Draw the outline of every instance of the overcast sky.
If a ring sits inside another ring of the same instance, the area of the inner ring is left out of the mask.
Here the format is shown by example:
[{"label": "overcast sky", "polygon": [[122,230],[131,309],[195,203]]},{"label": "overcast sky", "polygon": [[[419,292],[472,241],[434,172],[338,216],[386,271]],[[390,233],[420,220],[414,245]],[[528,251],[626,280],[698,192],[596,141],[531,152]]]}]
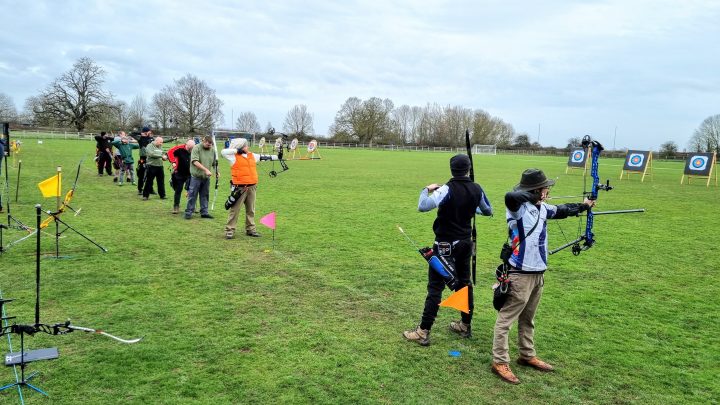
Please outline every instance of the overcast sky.
[{"label": "overcast sky", "polygon": [[242,111],[254,111],[263,129],[269,121],[280,130],[287,111],[297,104],[305,104],[314,118],[315,133],[325,135],[341,105],[350,97],[391,99],[396,106],[434,103],[486,110],[544,145],[564,146],[569,138],[590,134],[610,148],[656,149],[670,139],[684,149],[692,133],[706,117],[720,113],[720,1],[607,0],[603,1],[314,1],[152,1],[30,1],[0,0],[2,23],[0,30],[0,91],[11,96],[20,111],[27,97],[38,93],[82,56],[90,57],[107,71],[105,88],[128,103],[139,93],[149,100],[161,88],[190,73],[209,83],[224,103],[225,127]]}]

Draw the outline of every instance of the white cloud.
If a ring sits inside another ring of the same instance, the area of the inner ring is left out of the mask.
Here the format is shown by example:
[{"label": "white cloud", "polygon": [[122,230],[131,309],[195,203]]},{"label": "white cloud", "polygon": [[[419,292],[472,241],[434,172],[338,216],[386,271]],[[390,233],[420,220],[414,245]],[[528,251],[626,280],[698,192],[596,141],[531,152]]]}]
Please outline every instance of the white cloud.
[{"label": "white cloud", "polygon": [[627,0],[522,2],[492,1],[402,1],[306,2],[214,1],[204,2],[172,1],[78,2],[2,2],[9,17],[0,38],[0,89],[19,102],[36,93],[83,56],[92,57],[107,70],[106,85],[116,96],[129,101],[139,92],[149,99],[153,93],[189,72],[208,82],[225,102],[226,123],[240,111],[255,111],[263,127],[268,120],[279,127],[287,111],[296,104],[305,104],[314,115],[316,132],[325,133],[340,105],[350,96],[390,98],[396,104],[424,105],[432,102],[484,109],[512,123],[516,129],[535,135],[540,122],[542,143],[559,145],[576,134],[614,132],[615,126],[634,134],[639,149],[672,139],[683,146],[695,127],[720,104],[719,81],[720,56],[714,51],[720,31],[716,23],[720,14],[720,2]]}]

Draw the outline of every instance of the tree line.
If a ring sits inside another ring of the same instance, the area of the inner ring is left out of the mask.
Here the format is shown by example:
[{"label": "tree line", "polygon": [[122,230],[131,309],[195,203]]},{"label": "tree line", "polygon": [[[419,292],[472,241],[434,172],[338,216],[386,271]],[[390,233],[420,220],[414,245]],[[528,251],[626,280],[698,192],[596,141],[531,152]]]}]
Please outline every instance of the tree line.
[{"label": "tree line", "polygon": [[[140,94],[129,103],[117,99],[103,88],[105,70],[90,58],[84,57],[76,61],[72,68],[57,78],[38,94],[25,99],[23,111],[18,114],[12,99],[0,91],[0,121],[44,127],[74,128],[78,131],[95,130],[130,129],[150,125],[159,133],[197,133],[208,132],[223,122],[222,102],[206,82],[191,74],[182,77],[165,86],[148,101]],[[403,105],[396,107],[392,100],[374,97],[364,100],[351,96],[340,107],[327,133],[330,140],[341,142],[458,147],[464,146],[465,128],[472,130],[472,143],[492,145],[502,148],[541,149],[541,144],[531,141],[528,133],[517,133],[511,124],[480,109],[430,103],[423,106]],[[717,151],[720,146],[720,114],[705,118],[689,140],[688,148],[694,151]],[[282,127],[283,132],[304,139],[314,136],[313,117],[306,105],[296,105],[287,112]],[[263,133],[259,122],[252,110],[240,113],[234,125],[234,129],[254,133]],[[671,155],[677,152],[678,146],[670,140],[661,146],[661,153]],[[577,146],[580,138],[569,138],[567,147]],[[273,126],[269,121],[263,132],[268,133]]]}]

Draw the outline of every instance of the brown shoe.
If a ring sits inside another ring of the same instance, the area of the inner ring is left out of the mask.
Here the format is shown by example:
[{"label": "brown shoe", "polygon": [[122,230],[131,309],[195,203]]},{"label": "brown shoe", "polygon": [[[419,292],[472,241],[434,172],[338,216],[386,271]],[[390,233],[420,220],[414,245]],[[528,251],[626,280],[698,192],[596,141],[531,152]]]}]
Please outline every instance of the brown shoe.
[{"label": "brown shoe", "polygon": [[520,384],[520,380],[514,375],[510,368],[508,364],[504,363],[493,363],[491,367],[492,372],[496,374],[503,380],[511,384]]},{"label": "brown shoe", "polygon": [[429,338],[430,332],[429,330],[421,329],[419,325],[417,327],[411,330],[405,331],[403,333],[404,338],[408,340],[413,341],[423,346],[428,346],[430,343]]},{"label": "brown shoe", "polygon": [[539,371],[548,372],[554,371],[554,367],[551,365],[541,360],[537,357],[533,357],[528,359],[524,358],[518,358],[517,363],[521,365],[532,367]]},{"label": "brown shoe", "polygon": [[472,338],[471,329],[471,325],[465,323],[461,321],[451,321],[449,328],[452,332],[457,333],[460,337],[465,338]]},{"label": "brown shoe", "polygon": [[173,209],[172,214],[178,214],[179,212],[179,206],[174,206]]}]

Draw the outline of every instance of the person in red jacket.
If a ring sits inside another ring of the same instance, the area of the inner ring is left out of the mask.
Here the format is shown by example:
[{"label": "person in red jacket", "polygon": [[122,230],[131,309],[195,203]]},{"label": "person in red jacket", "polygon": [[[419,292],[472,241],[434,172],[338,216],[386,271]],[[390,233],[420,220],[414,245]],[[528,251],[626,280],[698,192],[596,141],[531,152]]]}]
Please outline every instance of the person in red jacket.
[{"label": "person in red jacket", "polygon": [[173,214],[179,214],[179,204],[183,189],[187,190],[189,185],[190,177],[190,158],[191,152],[195,145],[195,141],[191,139],[184,144],[176,145],[167,152],[168,158],[172,165],[173,171],[171,177],[171,182],[174,192]]}]

